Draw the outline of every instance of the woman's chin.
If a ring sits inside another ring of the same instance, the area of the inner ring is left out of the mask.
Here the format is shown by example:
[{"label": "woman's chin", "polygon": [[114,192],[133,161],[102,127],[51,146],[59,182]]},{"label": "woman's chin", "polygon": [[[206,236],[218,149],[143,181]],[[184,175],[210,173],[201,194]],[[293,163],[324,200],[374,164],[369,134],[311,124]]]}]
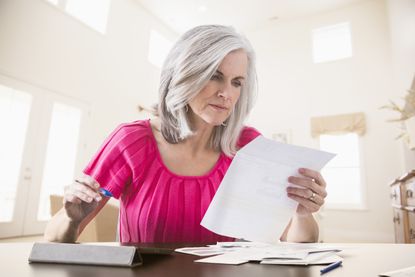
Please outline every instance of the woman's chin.
[{"label": "woman's chin", "polygon": [[229,117],[223,116],[208,115],[210,116],[205,115],[199,117],[207,124],[213,126],[219,126],[223,124],[227,119]]},{"label": "woman's chin", "polygon": [[206,120],[206,124],[207,123],[210,125],[214,126],[218,126],[222,125],[222,123],[226,120]]}]

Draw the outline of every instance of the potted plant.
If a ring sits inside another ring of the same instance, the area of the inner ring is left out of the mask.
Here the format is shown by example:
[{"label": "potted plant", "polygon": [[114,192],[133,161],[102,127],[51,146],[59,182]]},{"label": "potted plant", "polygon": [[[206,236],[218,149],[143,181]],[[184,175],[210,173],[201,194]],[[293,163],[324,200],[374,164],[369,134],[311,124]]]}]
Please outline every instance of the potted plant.
[{"label": "potted plant", "polygon": [[402,122],[404,123],[402,127],[402,133],[396,139],[403,139],[408,145],[411,150],[415,150],[415,77],[414,77],[411,88],[407,90],[407,94],[404,99],[404,103],[403,107],[400,106],[393,101],[390,101],[390,104],[382,107],[381,108],[395,111],[399,113],[400,117],[396,119],[390,120],[388,121],[393,122]]}]

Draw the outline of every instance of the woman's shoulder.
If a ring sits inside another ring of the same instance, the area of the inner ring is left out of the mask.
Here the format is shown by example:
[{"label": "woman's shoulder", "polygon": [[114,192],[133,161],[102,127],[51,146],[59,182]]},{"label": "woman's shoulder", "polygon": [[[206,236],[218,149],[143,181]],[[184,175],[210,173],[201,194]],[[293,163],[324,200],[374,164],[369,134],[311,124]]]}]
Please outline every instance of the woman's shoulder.
[{"label": "woman's shoulder", "polygon": [[150,124],[150,120],[149,119],[146,119],[142,120],[136,120],[131,122],[127,122],[121,123],[118,125],[117,129],[121,131],[139,131],[146,130],[149,128]]},{"label": "woman's shoulder", "polygon": [[238,148],[241,148],[253,140],[257,137],[261,135],[261,133],[256,129],[252,127],[248,126],[244,126],[241,131],[240,134],[237,144]]},{"label": "woman's shoulder", "polygon": [[147,138],[151,136],[151,129],[149,119],[145,120],[138,120],[131,122],[122,123],[117,126],[110,136],[110,140],[114,141],[118,144],[126,146],[143,139]]}]

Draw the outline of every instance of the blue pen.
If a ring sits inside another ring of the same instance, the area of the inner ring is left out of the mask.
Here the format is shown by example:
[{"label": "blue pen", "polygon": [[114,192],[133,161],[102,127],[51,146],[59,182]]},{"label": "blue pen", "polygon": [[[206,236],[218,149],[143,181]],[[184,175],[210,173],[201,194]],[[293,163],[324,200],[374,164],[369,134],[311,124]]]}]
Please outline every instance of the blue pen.
[{"label": "blue pen", "polygon": [[99,192],[103,195],[107,197],[113,197],[113,196],[111,192],[103,188],[99,188]]},{"label": "blue pen", "polygon": [[[103,195],[107,197],[113,197],[113,194],[109,191],[103,188],[99,188],[98,191]],[[80,184],[86,185],[85,183],[77,179],[75,179],[75,183],[76,182]]]},{"label": "blue pen", "polygon": [[334,263],[333,263],[326,267],[320,270],[320,273],[323,274],[328,272],[336,268],[337,268],[342,265],[342,261],[338,261]]}]

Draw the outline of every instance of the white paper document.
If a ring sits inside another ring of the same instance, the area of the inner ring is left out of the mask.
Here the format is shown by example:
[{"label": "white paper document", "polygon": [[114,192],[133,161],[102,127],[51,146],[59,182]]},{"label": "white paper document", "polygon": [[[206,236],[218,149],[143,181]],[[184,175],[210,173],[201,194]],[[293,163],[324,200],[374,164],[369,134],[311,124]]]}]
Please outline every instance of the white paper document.
[{"label": "white paper document", "polygon": [[409,267],[393,271],[387,272],[380,274],[379,275],[379,276],[392,277],[411,277],[415,276],[415,266],[411,267]]},{"label": "white paper document", "polygon": [[259,263],[262,264],[287,265],[321,265],[330,264],[338,261],[342,261],[344,259],[343,258],[339,256],[334,252],[320,252],[318,253],[311,253],[307,255],[304,258],[300,259],[264,259]]},{"label": "white paper document", "polygon": [[343,259],[336,254],[339,250],[311,253],[306,250],[301,251],[290,251],[290,249],[285,250],[276,248],[271,246],[264,248],[246,248],[237,250],[212,257],[195,260],[195,262],[200,263],[230,264],[237,265],[253,261],[258,261],[262,264],[289,265],[300,265],[329,264]]},{"label": "white paper document", "polygon": [[[210,245],[207,247],[192,247],[175,249],[177,252],[200,256],[207,256],[211,254],[216,256],[195,260],[198,263],[204,263],[227,264],[238,265],[252,261],[261,262],[261,264],[305,265],[322,264],[328,264],[344,259],[336,254],[343,249],[332,244],[309,243],[292,243],[282,242],[284,243],[271,244],[255,242],[219,242],[215,245]],[[204,255],[208,250],[210,254]]]},{"label": "white paper document", "polygon": [[231,252],[229,250],[225,249],[210,247],[188,247],[184,248],[179,248],[174,250],[179,253],[194,255],[199,256],[209,256],[223,254],[227,252]]},{"label": "white paper document", "polygon": [[218,255],[210,257],[197,260],[193,262],[200,263],[204,263],[221,264],[238,265],[242,264],[247,263],[249,262],[249,258],[247,258],[243,251],[237,251],[233,252],[227,253],[220,255]]},{"label": "white paper document", "polygon": [[278,242],[280,237],[297,208],[297,202],[287,197],[288,176],[300,176],[297,171],[301,167],[308,168],[319,171],[335,155],[322,151],[281,143],[260,136],[238,151],[222,181],[202,220],[201,225],[211,231],[221,235],[253,241],[274,243]]}]

